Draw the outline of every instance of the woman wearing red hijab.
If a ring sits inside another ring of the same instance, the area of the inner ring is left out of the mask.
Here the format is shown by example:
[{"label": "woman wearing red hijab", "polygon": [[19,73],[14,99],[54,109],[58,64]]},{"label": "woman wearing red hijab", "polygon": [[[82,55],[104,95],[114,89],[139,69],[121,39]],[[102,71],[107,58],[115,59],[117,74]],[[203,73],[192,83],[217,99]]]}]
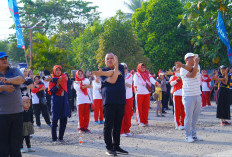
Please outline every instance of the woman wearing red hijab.
[{"label": "woman wearing red hijab", "polygon": [[149,126],[148,119],[149,110],[150,102],[150,94],[151,84],[155,84],[154,85],[157,83],[155,79],[152,76],[146,69],[144,64],[142,63],[140,63],[137,67],[137,72],[134,76],[134,87],[136,96],[136,120],[139,126]]},{"label": "woman wearing red hijab", "polygon": [[59,65],[57,65],[53,67],[53,74],[52,78],[49,83],[48,92],[52,97],[52,101],[53,101],[51,108],[52,129],[52,139],[55,143],[57,140],[57,128],[58,120],[60,120],[59,132],[59,136],[58,140],[61,142],[63,142],[63,138],[66,127],[67,121],[67,117],[69,117],[71,116],[69,103],[68,102],[67,83],[67,79],[65,74],[62,73],[62,67]]},{"label": "woman wearing red hijab", "polygon": [[76,91],[76,95],[77,95],[76,99],[77,111],[78,127],[79,133],[89,133],[90,131],[88,128],[90,117],[90,106],[91,102],[89,97],[88,94],[87,88],[89,88],[91,87],[90,82],[88,78],[84,78],[84,74],[82,70],[78,70],[76,73],[75,79],[74,88]]},{"label": "woman wearing red hijab", "polygon": [[201,78],[202,90],[202,107],[206,107],[206,105],[211,106],[210,98],[211,94],[212,87],[211,84],[211,80],[209,76],[208,77],[208,73],[205,69],[204,71],[203,69]]}]

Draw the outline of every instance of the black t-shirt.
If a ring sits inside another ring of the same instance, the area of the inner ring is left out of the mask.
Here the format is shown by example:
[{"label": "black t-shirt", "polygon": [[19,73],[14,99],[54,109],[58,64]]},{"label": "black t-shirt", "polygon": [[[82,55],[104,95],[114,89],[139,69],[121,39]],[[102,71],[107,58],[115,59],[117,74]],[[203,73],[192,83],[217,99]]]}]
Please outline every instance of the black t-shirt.
[{"label": "black t-shirt", "polygon": [[[229,79],[230,81],[231,77],[232,76],[228,75],[228,80],[227,84],[222,83],[222,81],[220,82],[220,86],[218,87],[229,88],[229,83],[230,85]],[[224,76],[220,75],[219,74],[218,78],[224,78]]]},{"label": "black t-shirt", "polygon": [[[108,104],[117,105],[121,105],[119,104],[125,105],[126,103],[126,91],[125,87],[124,72],[124,66],[120,64],[119,65],[119,73],[120,71],[121,75],[119,75],[117,80],[115,84],[108,83],[106,80],[108,78],[104,76],[101,76],[102,87],[101,87],[103,103],[104,105]],[[107,67],[106,67],[101,70],[104,71],[114,70]]]}]

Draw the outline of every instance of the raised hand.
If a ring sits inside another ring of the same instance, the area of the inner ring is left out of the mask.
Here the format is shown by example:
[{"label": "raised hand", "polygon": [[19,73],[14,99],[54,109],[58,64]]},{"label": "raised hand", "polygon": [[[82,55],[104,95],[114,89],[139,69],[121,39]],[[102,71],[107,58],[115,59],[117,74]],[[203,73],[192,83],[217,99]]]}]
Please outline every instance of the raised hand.
[{"label": "raised hand", "polygon": [[114,56],[114,61],[113,65],[114,63],[114,67],[118,67],[118,58],[115,54]]},{"label": "raised hand", "polygon": [[53,79],[51,77],[47,77],[46,79],[45,77],[45,81],[49,82]]},{"label": "raised hand", "polygon": [[179,68],[183,67],[183,66],[182,62],[177,61],[176,63],[175,61],[175,65]]},{"label": "raised hand", "polygon": [[100,71],[92,71],[92,74],[96,76],[102,76],[103,71],[102,70],[99,66],[98,69]]},{"label": "raised hand", "polygon": [[62,77],[60,76],[57,82],[58,86],[62,80]]},{"label": "raised hand", "polygon": [[195,64],[199,64],[200,60],[200,58],[198,57],[196,58],[195,59]]}]

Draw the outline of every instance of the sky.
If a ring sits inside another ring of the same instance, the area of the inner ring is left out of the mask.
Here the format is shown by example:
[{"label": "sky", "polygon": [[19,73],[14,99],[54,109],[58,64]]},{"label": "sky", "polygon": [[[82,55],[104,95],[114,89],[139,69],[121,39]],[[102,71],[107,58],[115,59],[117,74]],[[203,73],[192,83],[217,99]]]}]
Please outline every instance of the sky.
[{"label": "sky", "polygon": [[[128,2],[130,1],[128,0],[86,0],[84,1],[93,2],[93,5],[99,6],[98,11],[102,13],[100,15],[102,20],[103,19],[116,15],[116,11],[120,9],[124,12],[131,12],[124,4],[125,1]],[[1,0],[0,11],[0,40],[7,39],[9,36],[9,34],[15,33],[15,30],[8,28],[13,24],[13,20],[14,19],[10,18],[10,13],[8,7],[8,0]],[[20,13],[19,14],[20,16]],[[22,26],[22,23],[21,24]]]}]

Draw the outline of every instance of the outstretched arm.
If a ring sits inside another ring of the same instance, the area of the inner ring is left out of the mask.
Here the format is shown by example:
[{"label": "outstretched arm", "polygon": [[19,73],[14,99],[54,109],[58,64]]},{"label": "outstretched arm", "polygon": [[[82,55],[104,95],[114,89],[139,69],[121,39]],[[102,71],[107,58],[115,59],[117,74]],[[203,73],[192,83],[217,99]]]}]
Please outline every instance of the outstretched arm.
[{"label": "outstretched arm", "polygon": [[101,71],[103,70],[99,67],[98,66],[99,71],[95,71],[91,72],[94,74],[92,75],[100,76],[104,76],[109,77],[113,76],[114,70],[106,71]]},{"label": "outstretched arm", "polygon": [[175,61],[175,65],[180,68],[183,68],[191,72],[192,70],[193,72],[193,67],[191,66],[186,65],[181,63],[182,62],[177,61],[176,63]]}]

